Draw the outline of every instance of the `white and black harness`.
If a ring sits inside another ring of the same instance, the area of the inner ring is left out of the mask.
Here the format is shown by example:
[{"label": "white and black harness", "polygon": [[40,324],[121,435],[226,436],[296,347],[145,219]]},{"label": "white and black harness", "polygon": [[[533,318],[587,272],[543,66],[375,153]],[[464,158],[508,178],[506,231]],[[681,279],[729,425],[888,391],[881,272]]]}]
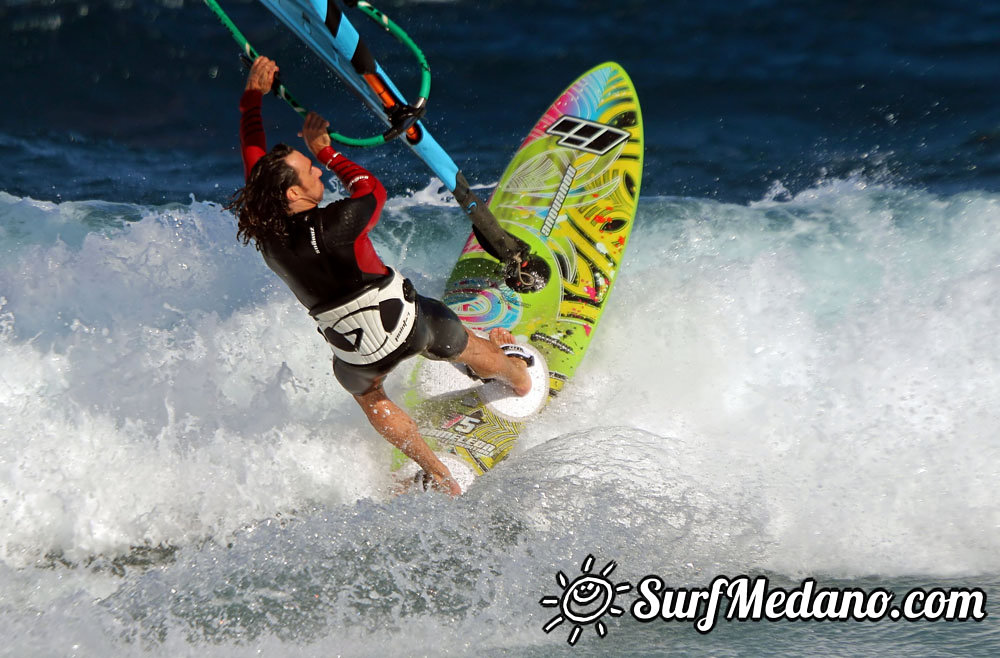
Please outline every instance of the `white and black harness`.
[{"label": "white and black harness", "polygon": [[405,344],[410,337],[416,324],[416,294],[411,282],[390,267],[390,277],[378,285],[366,288],[349,300],[329,309],[312,315],[317,322],[319,331],[326,339],[338,359],[353,365],[369,365],[384,359]]}]

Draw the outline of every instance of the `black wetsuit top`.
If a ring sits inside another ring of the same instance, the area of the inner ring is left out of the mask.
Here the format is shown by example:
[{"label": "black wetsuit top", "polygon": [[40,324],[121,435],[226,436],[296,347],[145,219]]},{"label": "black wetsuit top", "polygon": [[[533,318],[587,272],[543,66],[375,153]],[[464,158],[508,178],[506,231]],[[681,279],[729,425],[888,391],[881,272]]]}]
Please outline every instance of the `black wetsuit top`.
[{"label": "black wetsuit top", "polygon": [[[376,254],[368,234],[379,220],[386,198],[386,192],[382,184],[369,172],[327,146],[316,157],[339,177],[351,196],[321,208],[317,207],[289,217],[287,239],[268,240],[259,244],[265,262],[287,285],[313,316],[340,305],[373,284],[381,284],[392,275]],[[334,358],[334,372],[341,384],[355,396],[372,390],[400,360],[420,353],[432,359],[451,359],[462,353],[467,343],[466,331],[456,315],[444,303],[417,295],[416,299],[418,311],[416,325],[409,339],[391,356],[369,366],[355,366]],[[256,161],[266,153],[266,142],[260,111],[262,93],[249,90],[244,93],[240,103],[241,123],[240,135],[245,177],[249,175]]]},{"label": "black wetsuit top", "polygon": [[[340,179],[350,196],[321,208],[317,207],[294,215],[288,220],[288,236],[286,240],[274,239],[258,244],[268,266],[282,278],[303,305],[314,315],[352,297],[371,284],[380,283],[391,274],[375,252],[368,234],[379,220],[386,197],[385,188],[376,177],[327,145],[316,157]],[[249,174],[257,160],[266,153],[266,140],[260,113],[262,93],[249,90],[244,92],[240,102],[241,116],[240,136],[245,176]]]},{"label": "black wetsuit top", "polygon": [[294,215],[288,220],[288,240],[271,240],[261,244],[261,252],[268,267],[281,277],[302,304],[314,315],[345,302],[370,285],[381,283],[390,276],[388,271],[376,257],[363,264],[359,260],[357,252],[359,242],[367,242],[367,233],[377,214],[380,204],[372,192],[360,197],[341,200],[322,208],[316,208]]}]

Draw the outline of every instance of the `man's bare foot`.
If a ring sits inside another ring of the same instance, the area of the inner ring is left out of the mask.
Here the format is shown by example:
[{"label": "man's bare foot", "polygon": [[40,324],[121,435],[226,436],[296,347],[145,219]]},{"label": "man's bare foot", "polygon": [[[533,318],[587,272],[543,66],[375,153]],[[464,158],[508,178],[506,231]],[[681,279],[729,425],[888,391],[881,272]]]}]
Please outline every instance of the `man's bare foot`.
[{"label": "man's bare foot", "polygon": [[516,343],[516,340],[513,335],[508,329],[501,327],[490,329],[489,336],[490,341],[498,348],[503,345]]},{"label": "man's bare foot", "polygon": [[[522,359],[515,357],[507,357],[507,370],[502,376],[508,382],[517,396],[525,396],[530,392],[532,383],[527,369],[527,365]],[[493,328],[489,334],[490,342],[498,348],[504,345],[517,343],[513,335],[507,328]]]}]

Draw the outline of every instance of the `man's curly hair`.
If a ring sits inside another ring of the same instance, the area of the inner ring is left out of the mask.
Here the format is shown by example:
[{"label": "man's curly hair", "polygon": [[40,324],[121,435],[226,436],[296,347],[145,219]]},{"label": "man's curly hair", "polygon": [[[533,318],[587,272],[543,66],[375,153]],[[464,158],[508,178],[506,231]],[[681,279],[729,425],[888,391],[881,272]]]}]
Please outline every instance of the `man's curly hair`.
[{"label": "man's curly hair", "polygon": [[297,172],[286,163],[285,159],[294,149],[280,142],[255,163],[244,187],[237,191],[226,208],[233,211],[238,217],[237,238],[245,245],[252,240],[259,251],[263,242],[276,239],[284,241],[288,235],[286,226],[289,210],[286,192],[293,185],[301,184]]}]

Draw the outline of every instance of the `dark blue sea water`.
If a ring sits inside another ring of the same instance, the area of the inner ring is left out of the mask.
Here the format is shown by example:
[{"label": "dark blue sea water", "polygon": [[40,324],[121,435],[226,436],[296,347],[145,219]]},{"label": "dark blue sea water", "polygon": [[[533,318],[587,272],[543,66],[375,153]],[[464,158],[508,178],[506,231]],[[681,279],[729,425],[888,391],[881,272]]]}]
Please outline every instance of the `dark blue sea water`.
[{"label": "dark blue sea water", "polygon": [[[653,195],[675,195],[743,202],[761,199],[776,180],[794,194],[821,179],[859,174],[945,193],[975,189],[996,190],[1000,161],[997,109],[999,4],[973,1],[871,2],[521,2],[497,2],[393,2],[386,7],[425,50],[435,75],[428,125],[471,177],[488,183],[498,178],[513,146],[553,96],[584,69],[609,58],[623,63],[641,92],[647,127],[645,191]],[[56,200],[93,199],[150,203],[224,198],[239,181],[233,166],[234,101],[244,75],[228,36],[199,2],[3,2],[2,16],[5,99],[2,110],[3,189],[11,194]],[[257,48],[280,59],[289,88],[344,130],[367,135],[376,126],[354,111],[357,104],[254,2],[235,0],[224,5]],[[400,146],[357,157],[374,163],[399,190],[425,182],[427,176]],[[404,89],[417,87],[409,55],[375,30],[376,52]],[[295,140],[294,118],[275,102],[267,113],[274,138]]]},{"label": "dark blue sea water", "polygon": [[[191,0],[0,1],[0,465],[0,656],[192,655],[1000,655],[1000,406],[1000,33],[1000,3],[941,1],[395,1],[378,4],[420,43],[434,72],[427,126],[473,182],[490,191],[522,137],[557,93],[587,68],[612,58],[628,70],[640,95],[646,130],[645,170],[635,236],[605,321],[571,389],[531,424],[511,458],[458,501],[430,495],[388,499],[387,449],[329,373],[328,353],[299,306],[252,251],[235,243],[235,220],[220,208],[240,183],[236,104],[245,79],[233,41],[202,3]],[[575,647],[567,645],[568,625],[543,633],[552,612],[537,602],[559,590],[555,573],[577,574],[589,553],[598,567],[616,559],[615,581],[657,574],[674,586],[706,587],[717,575],[764,574],[787,587],[811,576],[827,587],[980,587],[987,595],[988,619],[978,622],[723,622],[704,636],[687,624],[606,617],[607,638],[586,627]],[[468,231],[467,221],[420,161],[401,145],[348,153],[382,177],[391,194],[375,246],[429,294],[438,294]],[[343,133],[363,135],[382,128],[256,1],[221,2],[258,50],[279,60],[285,85]],[[384,67],[404,90],[416,89],[418,72],[402,47],[351,12]],[[270,141],[296,142],[297,118],[271,97],[263,107]]]}]

